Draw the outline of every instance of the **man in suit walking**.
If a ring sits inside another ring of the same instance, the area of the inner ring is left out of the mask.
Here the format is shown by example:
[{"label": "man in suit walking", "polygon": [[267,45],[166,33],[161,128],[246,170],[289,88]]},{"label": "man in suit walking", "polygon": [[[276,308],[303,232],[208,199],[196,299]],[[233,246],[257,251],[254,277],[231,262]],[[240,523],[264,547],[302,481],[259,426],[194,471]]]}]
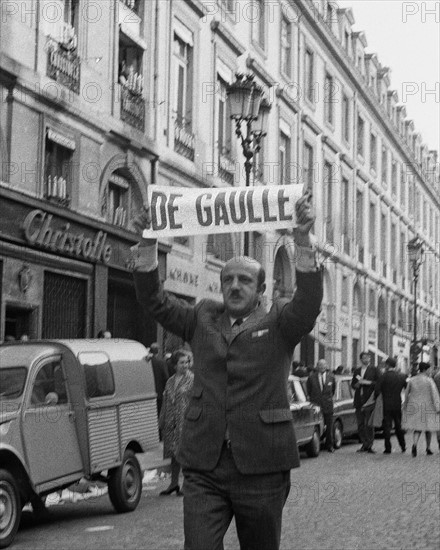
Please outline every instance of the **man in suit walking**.
[{"label": "man in suit walking", "polygon": [[334,453],[333,428],[333,417],[334,411],[333,398],[336,387],[335,379],[332,373],[328,370],[328,365],[325,359],[321,359],[317,362],[316,371],[311,373],[307,380],[307,390],[310,401],[320,407],[323,415],[326,428],[325,433],[325,445],[328,452]]},{"label": "man in suit walking", "polygon": [[[223,549],[223,538],[234,515],[241,550],[279,550],[282,512],[290,487],[290,469],[300,465],[287,392],[287,382],[293,350],[302,337],[312,329],[319,313],[322,296],[322,273],[317,263],[310,230],[315,220],[307,194],[296,203],[297,227],[293,230],[296,247],[296,292],[292,300],[282,299],[275,302],[268,313],[263,306],[261,298],[265,289],[265,272],[259,263],[248,257],[234,258],[224,265],[220,278],[224,304],[203,299],[194,306],[175,299],[163,290],[157,273],[157,242],[151,239],[142,239],[139,248],[133,251],[134,277],[138,299],[148,313],[167,329],[190,343],[194,356],[194,382],[192,395],[185,417],[181,446],[177,457],[183,468],[185,550]],[[140,229],[148,226],[149,216],[147,211],[132,223]]]},{"label": "man in suit walking", "polygon": [[354,370],[351,386],[355,389],[354,402],[358,427],[358,434],[361,441],[362,445],[357,452],[362,452],[375,453],[372,447],[374,442],[374,427],[367,424],[371,413],[371,409],[363,407],[375,390],[375,385],[379,376],[376,367],[370,365],[371,359],[369,353],[364,351],[360,355],[361,366]]},{"label": "man in suit walking", "polygon": [[163,400],[163,395],[165,388],[166,383],[169,377],[168,373],[168,369],[167,365],[165,361],[159,358],[159,347],[157,342],[153,342],[150,346],[151,360],[153,371],[154,378],[155,382],[155,387],[157,395],[157,404],[158,415],[159,417],[162,406]]},{"label": "man in suit walking", "polygon": [[384,454],[391,454],[392,450],[391,443],[391,432],[392,424],[394,421],[395,431],[402,453],[406,450],[405,436],[401,426],[402,416],[402,405],[401,392],[407,385],[406,376],[396,371],[396,360],[389,356],[385,362],[385,372],[379,379],[375,389],[376,398],[380,394],[382,394],[383,404],[383,421],[384,439],[385,447]]}]

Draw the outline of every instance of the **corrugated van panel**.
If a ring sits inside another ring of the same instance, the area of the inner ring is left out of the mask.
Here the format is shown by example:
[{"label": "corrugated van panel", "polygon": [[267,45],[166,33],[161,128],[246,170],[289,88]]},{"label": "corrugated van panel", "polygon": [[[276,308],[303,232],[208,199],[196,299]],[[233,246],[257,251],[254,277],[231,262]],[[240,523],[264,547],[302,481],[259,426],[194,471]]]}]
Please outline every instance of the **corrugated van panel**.
[{"label": "corrugated van panel", "polygon": [[103,409],[91,410],[88,411],[89,445],[90,451],[91,472],[93,473],[113,467],[121,460],[119,443],[117,415],[116,407]]},{"label": "corrugated van panel", "polygon": [[144,451],[157,445],[159,441],[157,417],[156,399],[133,403],[122,404],[119,411],[120,415],[121,437],[122,448],[124,448],[130,440],[135,440],[140,443]]}]

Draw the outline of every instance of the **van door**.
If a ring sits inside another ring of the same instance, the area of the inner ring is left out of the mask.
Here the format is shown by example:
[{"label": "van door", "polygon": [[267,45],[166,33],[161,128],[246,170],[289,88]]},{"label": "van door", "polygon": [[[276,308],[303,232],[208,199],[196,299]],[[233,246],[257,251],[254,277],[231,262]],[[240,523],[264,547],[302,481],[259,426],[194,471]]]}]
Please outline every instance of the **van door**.
[{"label": "van door", "polygon": [[25,452],[33,483],[37,485],[82,472],[83,467],[75,425],[74,410],[67,391],[65,375],[60,355],[44,360],[34,371],[34,377],[28,389],[27,400],[23,415],[22,429]]}]

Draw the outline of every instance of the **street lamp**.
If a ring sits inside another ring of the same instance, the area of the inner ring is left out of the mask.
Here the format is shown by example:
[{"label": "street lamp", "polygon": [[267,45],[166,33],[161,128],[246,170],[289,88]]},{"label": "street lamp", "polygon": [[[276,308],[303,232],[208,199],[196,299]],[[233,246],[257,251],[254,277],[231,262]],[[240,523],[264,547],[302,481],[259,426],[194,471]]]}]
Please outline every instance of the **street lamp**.
[{"label": "street lamp", "polygon": [[[267,121],[270,108],[269,103],[265,100],[263,88],[256,83],[252,74],[236,74],[236,80],[227,89],[227,99],[229,103],[230,112],[231,119],[235,120],[235,133],[240,140],[245,161],[246,187],[250,187],[250,176],[253,164],[253,159],[255,155],[261,149],[261,140],[267,133]],[[249,256],[249,233],[245,231],[244,238],[244,255]],[[245,122],[246,130],[242,132],[242,123]]]},{"label": "street lamp", "polygon": [[417,237],[415,237],[407,243],[407,247],[409,259],[412,268],[413,274],[414,301],[413,324],[413,339],[411,347],[411,351],[412,373],[414,374],[417,368],[417,362],[421,349],[421,348],[417,339],[417,286],[420,268],[423,261],[423,257],[424,251],[422,243]]}]

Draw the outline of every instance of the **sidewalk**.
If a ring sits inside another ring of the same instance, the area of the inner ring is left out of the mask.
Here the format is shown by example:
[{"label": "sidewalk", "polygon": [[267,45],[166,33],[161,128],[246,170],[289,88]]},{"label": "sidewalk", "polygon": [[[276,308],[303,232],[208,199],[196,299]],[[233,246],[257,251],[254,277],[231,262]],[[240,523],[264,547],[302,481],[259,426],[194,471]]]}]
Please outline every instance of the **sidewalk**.
[{"label": "sidewalk", "polygon": [[136,455],[143,471],[148,470],[157,470],[158,475],[163,472],[170,472],[170,465],[171,459],[163,459],[163,444],[161,441],[156,449],[142,453]]}]

